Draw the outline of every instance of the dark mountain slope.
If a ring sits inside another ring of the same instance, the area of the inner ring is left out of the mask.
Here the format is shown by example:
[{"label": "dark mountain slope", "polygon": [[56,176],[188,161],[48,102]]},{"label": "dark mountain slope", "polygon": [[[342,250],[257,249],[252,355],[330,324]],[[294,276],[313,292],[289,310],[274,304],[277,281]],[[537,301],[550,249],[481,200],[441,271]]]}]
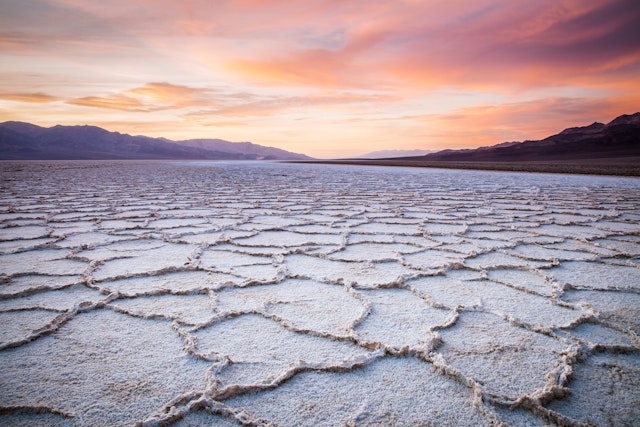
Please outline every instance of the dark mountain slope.
[{"label": "dark mountain slope", "polygon": [[[199,140],[203,143],[195,146],[162,138],[153,138],[142,136],[134,136],[113,132],[94,126],[57,126],[46,128],[22,122],[0,122],[0,159],[7,160],[89,159],[97,160],[106,159],[193,159],[216,160],[252,160],[266,158],[281,160],[293,160],[308,159],[307,156],[253,144],[250,151],[246,151],[246,143],[235,143],[219,140]],[[205,141],[216,141],[225,143],[219,146],[214,143],[208,145]],[[261,149],[266,154],[261,154]]]},{"label": "dark mountain slope", "polygon": [[406,157],[402,160],[482,162],[521,162],[544,161],[559,161],[635,157],[640,156],[640,112],[632,115],[623,115],[606,124],[594,123],[588,126],[568,128],[556,135],[537,141],[527,141],[516,143],[505,143],[494,146],[465,150],[446,150],[418,157]]}]

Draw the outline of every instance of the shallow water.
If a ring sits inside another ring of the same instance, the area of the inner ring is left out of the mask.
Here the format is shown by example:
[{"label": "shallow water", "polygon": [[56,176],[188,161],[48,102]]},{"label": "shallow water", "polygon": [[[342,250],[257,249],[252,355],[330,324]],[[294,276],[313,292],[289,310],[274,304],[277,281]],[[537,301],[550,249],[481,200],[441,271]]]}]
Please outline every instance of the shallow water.
[{"label": "shallow water", "polygon": [[280,425],[284,426],[353,425],[633,425],[640,417],[640,179],[627,178],[347,166],[206,162],[1,162],[0,245],[0,425]]}]

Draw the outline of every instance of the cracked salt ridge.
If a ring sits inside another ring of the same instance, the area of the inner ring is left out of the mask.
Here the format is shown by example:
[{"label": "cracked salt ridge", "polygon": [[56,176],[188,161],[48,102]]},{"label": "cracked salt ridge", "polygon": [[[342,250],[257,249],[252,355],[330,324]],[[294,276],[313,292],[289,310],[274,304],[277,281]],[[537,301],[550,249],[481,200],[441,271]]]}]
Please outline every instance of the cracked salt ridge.
[{"label": "cracked salt ridge", "polygon": [[[246,167],[205,168],[210,179],[202,181],[202,169],[154,165],[153,175],[113,162],[107,175],[124,179],[105,190],[94,189],[107,181],[94,175],[106,170],[81,170],[91,178],[59,181],[68,187],[80,181],[107,197],[78,199],[87,192],[81,188],[68,190],[65,197],[55,184],[35,198],[5,197],[0,202],[0,232],[15,227],[42,227],[53,230],[55,256],[39,245],[20,247],[17,254],[31,253],[39,268],[3,274],[1,314],[14,322],[3,355],[30,349],[65,335],[77,319],[107,311],[129,326],[141,321],[170,325],[170,334],[153,341],[206,364],[202,386],[174,392],[169,400],[158,399],[138,420],[168,422],[225,423],[230,420],[257,425],[278,421],[284,424],[420,423],[566,425],[604,420],[584,415],[590,393],[569,400],[572,367],[596,359],[597,353],[630,355],[631,362],[604,373],[627,372],[617,397],[634,400],[638,346],[638,308],[632,249],[637,242],[637,188],[631,180],[616,180],[617,190],[610,187],[611,180],[580,177],[580,188],[555,185],[556,177],[526,175],[532,186],[525,191],[518,174],[471,173],[477,181],[474,192],[459,190],[462,173],[340,168],[341,174],[326,174],[325,168],[273,165]],[[85,412],[86,421],[61,406],[23,402],[0,407],[0,416],[10,422],[106,423],[107,419]],[[64,260],[85,263],[79,279],[41,272],[42,267],[58,268]],[[573,283],[581,262],[604,274],[605,284]],[[329,402],[325,392],[339,388],[360,405]],[[301,382],[303,389],[292,388],[300,412],[283,412],[277,400],[294,401],[288,390]],[[611,268],[632,275],[627,284],[612,283]],[[301,172],[308,190],[291,189],[289,181]],[[128,184],[142,178],[160,183],[141,190]],[[613,419],[623,424],[634,415],[631,405],[621,405],[626,413]],[[25,313],[48,313],[56,316],[48,325]],[[133,405],[143,391],[129,385],[127,398]],[[587,372],[575,380],[578,388],[594,383]],[[274,198],[262,196],[266,178],[273,184]],[[110,407],[99,399],[90,408],[110,412]],[[427,381],[434,393],[416,403],[415,395],[426,393]],[[74,383],[68,393],[92,393]],[[49,190],[57,203],[37,204],[37,197],[50,201]],[[215,336],[241,333],[224,343]],[[613,190],[626,202],[609,202]],[[171,347],[169,337],[177,337],[183,346]],[[256,324],[272,339],[255,335]],[[310,344],[326,350],[309,354]],[[327,205],[316,193],[337,201]],[[288,351],[267,344],[281,341]],[[217,181],[216,187],[190,184]],[[123,393],[122,384],[108,393]],[[118,188],[134,197],[121,198]],[[397,375],[402,364],[409,375]],[[526,379],[508,382],[525,372]],[[379,380],[390,366],[392,375]],[[401,390],[412,390],[405,401]],[[112,414],[121,424],[124,415]],[[589,226],[601,230],[583,233]],[[419,375],[431,368],[428,378]]]},{"label": "cracked salt ridge", "polygon": [[196,246],[179,244],[165,244],[159,247],[140,249],[137,256],[131,256],[129,251],[125,257],[118,257],[114,255],[105,260],[98,257],[92,258],[92,254],[81,252],[76,256],[80,257],[85,257],[91,260],[100,262],[93,274],[94,280],[102,280],[108,278],[124,277],[136,275],[153,273],[167,271],[171,271],[188,265],[197,248]]},{"label": "cracked salt ridge", "polygon": [[[35,239],[48,237],[49,233],[49,229],[45,226],[33,225],[26,225],[22,226],[11,226],[2,228],[2,234],[0,238],[0,241],[7,241],[29,239]],[[15,224],[15,221],[12,222]]]},{"label": "cracked salt ridge", "polygon": [[562,354],[570,352],[571,348],[566,344],[549,336],[520,328],[514,328],[507,322],[492,314],[480,312],[466,312],[461,314],[453,327],[439,331],[444,344],[435,351],[442,357],[442,362],[456,370],[464,377],[470,377],[484,386],[485,392],[500,399],[515,402],[521,396],[542,393],[545,389],[563,385],[555,383],[548,375],[562,365]]},{"label": "cracked salt ridge", "polygon": [[566,287],[578,289],[625,290],[640,293],[640,269],[635,267],[620,265],[615,265],[599,262],[590,262],[575,261],[564,263],[554,268],[548,270],[548,274]]},{"label": "cracked salt ridge", "polygon": [[418,295],[403,289],[377,289],[358,291],[370,305],[369,315],[360,322],[355,329],[358,335],[367,341],[378,343],[397,352],[405,352],[407,348],[415,352],[422,352],[426,353],[439,344],[439,337],[431,332],[446,326],[456,321],[456,315],[455,311],[430,306]]},{"label": "cracked salt ridge", "polygon": [[[285,264],[288,274],[293,277],[306,278],[322,282],[342,284],[355,284],[359,288],[392,287],[410,278],[418,277],[427,273],[418,271],[404,266],[396,262],[383,262],[379,263],[361,262],[346,262],[330,260],[325,258],[300,254],[285,256]],[[433,271],[428,273],[437,273]]]},{"label": "cracked salt ridge", "polygon": [[419,294],[439,307],[464,309],[472,311],[480,310],[490,312],[503,318],[515,326],[547,333],[555,326],[567,326],[579,321],[583,318],[591,316],[591,310],[557,304],[551,299],[488,280],[484,280],[481,275],[464,270],[458,270],[449,273],[445,276],[428,277],[409,281],[405,284],[411,289],[415,289]]},{"label": "cracked salt ridge", "polygon": [[205,294],[212,290],[222,289],[228,286],[241,286],[247,282],[246,280],[229,274],[210,272],[204,273],[200,271],[184,271],[182,272],[167,272],[163,274],[99,281],[94,282],[93,286],[105,294],[114,293],[121,297],[130,298],[141,296],[148,296],[173,294],[178,295]]},{"label": "cracked salt ridge", "polygon": [[591,425],[631,426],[636,424],[640,418],[640,411],[638,385],[638,379],[640,375],[640,355],[637,350],[628,354],[606,353],[600,353],[592,354],[574,364],[571,386],[572,392],[567,398],[551,402],[548,408],[579,422]]},{"label": "cracked salt ridge", "polygon": [[7,275],[19,275],[32,274],[55,275],[82,274],[90,265],[86,262],[78,261],[68,258],[72,252],[67,250],[50,249],[46,249],[36,250],[2,255],[2,268],[1,273]]},{"label": "cracked salt ridge", "polygon": [[372,363],[365,368],[343,373],[328,371],[304,372],[272,391],[262,392],[231,399],[228,403],[232,408],[243,408],[256,416],[274,421],[278,425],[294,426],[345,425],[490,425],[473,406],[473,391],[463,385],[449,379],[431,366],[413,358],[385,358]]},{"label": "cracked salt ridge", "polygon": [[30,250],[39,249],[43,249],[48,247],[57,240],[53,238],[35,238],[37,239],[21,240],[12,240],[0,242],[0,254],[18,253]]},{"label": "cracked salt ridge", "polygon": [[180,340],[173,332],[169,323],[124,316],[110,310],[102,309],[76,316],[57,332],[21,347],[2,351],[2,406],[46,407],[64,414],[75,425],[130,425],[147,414],[150,408],[158,407],[176,395],[191,390],[204,388],[208,363],[193,358],[183,352]]},{"label": "cracked salt ridge", "polygon": [[568,290],[561,296],[562,300],[572,304],[583,306],[593,310],[598,314],[597,318],[611,325],[632,332],[636,339],[640,334],[640,294],[620,291],[602,290]]},{"label": "cracked salt ridge", "polygon": [[75,306],[87,301],[94,302],[106,298],[101,293],[82,284],[73,284],[60,289],[50,290],[38,289],[37,291],[25,292],[26,295],[5,299],[0,299],[0,312],[10,310],[25,310],[35,308],[62,312],[71,309]]},{"label": "cracked salt ridge", "polygon": [[[346,337],[350,335],[350,327],[367,309],[350,288],[337,285],[327,284],[313,281],[289,279],[277,284],[250,287],[246,288],[228,287],[216,294],[216,311],[223,314],[230,313],[246,312],[250,313],[261,311],[268,315],[274,315],[286,320],[298,329],[313,330],[323,334],[330,334],[336,337]],[[315,310],[316,306],[326,305],[326,309],[322,311]]]},{"label": "cracked salt ridge", "polygon": [[28,275],[13,276],[10,280],[3,283],[0,280],[0,300],[24,296],[56,289],[61,289],[84,281],[83,276],[79,275],[72,276]]}]

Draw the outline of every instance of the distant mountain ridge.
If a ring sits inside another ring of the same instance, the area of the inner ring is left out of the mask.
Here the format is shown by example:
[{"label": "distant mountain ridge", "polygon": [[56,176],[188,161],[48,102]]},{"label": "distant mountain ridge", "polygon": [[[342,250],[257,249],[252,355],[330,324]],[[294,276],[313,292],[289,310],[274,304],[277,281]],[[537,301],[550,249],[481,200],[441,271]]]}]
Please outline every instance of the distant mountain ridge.
[{"label": "distant mountain ridge", "polygon": [[393,160],[476,162],[497,162],[558,161],[636,157],[640,157],[640,112],[629,115],[621,115],[607,124],[596,122],[588,126],[568,128],[557,134],[541,140],[518,142],[507,142],[493,146],[459,150],[445,150],[422,156],[396,158]]},{"label": "distant mountain ridge", "polygon": [[308,156],[271,147],[262,146],[248,142],[235,143],[218,139],[201,139],[180,141],[142,136],[133,136],[116,132],[111,132],[95,126],[63,126],[59,125],[48,128],[22,122],[9,121],[0,124],[0,160],[60,160],[159,159],[245,160],[309,160]]},{"label": "distant mountain ridge", "polygon": [[311,159],[307,155],[294,153],[281,149],[259,145],[249,142],[231,142],[219,139],[191,139],[189,140],[174,141],[180,145],[219,152],[225,152],[238,153],[258,159],[285,160]]},{"label": "distant mountain ridge", "polygon": [[356,156],[355,158],[364,159],[387,158],[403,157],[416,156],[420,156],[435,152],[432,150],[423,150],[419,149],[407,150],[392,149],[390,150],[383,150],[375,151]]}]

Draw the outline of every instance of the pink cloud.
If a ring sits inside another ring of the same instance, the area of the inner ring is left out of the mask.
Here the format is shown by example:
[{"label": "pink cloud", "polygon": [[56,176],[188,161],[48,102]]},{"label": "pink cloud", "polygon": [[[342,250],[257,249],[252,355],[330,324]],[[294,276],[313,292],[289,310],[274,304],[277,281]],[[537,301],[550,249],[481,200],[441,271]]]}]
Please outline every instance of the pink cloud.
[{"label": "pink cloud", "polygon": [[454,86],[475,88],[494,86],[529,87],[537,85],[555,86],[591,79],[594,84],[608,83],[612,79],[603,73],[614,73],[625,66],[640,63],[640,46],[637,42],[640,10],[632,0],[620,0],[615,2],[593,1],[536,2],[524,5],[518,2],[495,4],[486,2],[472,4],[475,8],[463,13],[463,7],[468,8],[469,2],[453,2],[448,11],[431,2],[409,4],[396,3],[397,9],[362,6],[362,16],[372,18],[376,25],[357,24],[348,28],[345,44],[337,49],[293,49],[259,58],[239,59],[230,63],[234,70],[264,83],[318,86],[360,86],[370,84],[386,85],[392,82],[396,86],[416,85],[422,87]]},{"label": "pink cloud", "polygon": [[3,45],[38,47],[63,44],[69,52],[91,54],[91,46],[114,53],[146,47],[175,49],[171,54],[181,57],[176,39],[198,46],[203,56],[212,51],[209,61],[228,68],[235,78],[245,78],[252,83],[317,87],[362,87],[368,85],[433,87],[446,86],[478,87],[558,85],[591,80],[593,85],[612,82],[618,69],[640,63],[637,23],[640,19],[640,10],[635,0],[542,0],[535,2],[454,1],[444,2],[434,1],[384,0],[373,2],[322,0],[295,1],[221,0],[215,3],[197,0],[183,2],[142,0],[135,2],[121,0],[105,3],[82,0],[51,0],[43,7],[11,6],[30,19],[19,20],[2,34]]}]

